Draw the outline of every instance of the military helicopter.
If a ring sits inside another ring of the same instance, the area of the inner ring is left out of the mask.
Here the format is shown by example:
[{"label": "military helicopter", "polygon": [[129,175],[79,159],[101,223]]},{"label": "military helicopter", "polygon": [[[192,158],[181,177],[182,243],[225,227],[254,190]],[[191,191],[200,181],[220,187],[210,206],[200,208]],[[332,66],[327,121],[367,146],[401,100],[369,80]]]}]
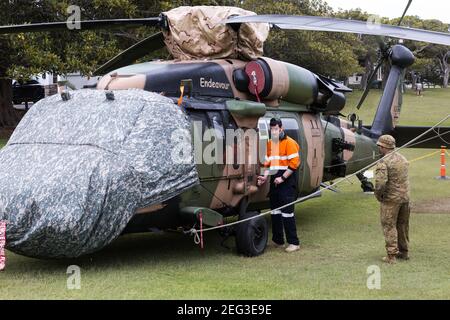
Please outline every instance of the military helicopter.
[{"label": "military helicopter", "polygon": [[[122,90],[134,88],[157,93],[172,100],[192,124],[196,122],[203,124],[202,129],[191,126],[191,135],[201,134],[212,127],[216,133],[215,141],[224,140],[223,134],[227,129],[258,132],[258,149],[260,154],[265,154],[265,143],[270,136],[269,121],[272,117],[280,118],[286,133],[299,143],[301,164],[297,176],[299,197],[314,193],[326,182],[352,174],[379,159],[376,141],[381,134],[393,134],[401,145],[427,128],[397,126],[402,97],[400,83],[404,70],[413,64],[414,56],[408,48],[399,44],[389,45],[380,37],[380,61],[370,78],[383,63],[390,64],[390,72],[373,123],[367,126],[353,114],[346,119],[340,114],[346,103],[345,93],[352,91],[343,84],[295,65],[263,56],[262,46],[270,27],[284,29],[343,32],[413,40],[446,45],[450,45],[450,34],[381,24],[371,28],[366,22],[314,16],[258,15],[237,7],[196,7],[179,7],[154,18],[89,21],[79,21],[80,30],[107,28],[114,26],[145,26],[160,27],[161,31],[139,42],[104,64],[94,73],[103,76],[94,89],[114,95]],[[258,188],[257,181],[261,164],[250,160],[251,144],[242,139],[220,146],[224,158],[244,144],[245,157],[243,163],[196,164],[200,183],[162,202],[138,208],[120,233],[147,232],[156,228],[161,230],[178,229],[186,230],[194,226],[219,226],[224,224],[224,218],[233,216],[242,219],[254,216],[269,206],[268,183]],[[235,235],[238,252],[248,256],[258,256],[264,252],[268,236],[268,227],[265,218],[259,217],[240,224],[235,228],[223,228],[220,233],[225,237]],[[68,26],[64,22],[0,26],[0,34],[10,33],[64,30]],[[175,59],[132,64],[135,60],[163,47],[166,45]],[[438,147],[441,142],[437,139],[429,139],[416,147]],[[371,183],[360,175],[363,190],[371,190]],[[367,93],[365,91],[359,105],[361,106]]]}]

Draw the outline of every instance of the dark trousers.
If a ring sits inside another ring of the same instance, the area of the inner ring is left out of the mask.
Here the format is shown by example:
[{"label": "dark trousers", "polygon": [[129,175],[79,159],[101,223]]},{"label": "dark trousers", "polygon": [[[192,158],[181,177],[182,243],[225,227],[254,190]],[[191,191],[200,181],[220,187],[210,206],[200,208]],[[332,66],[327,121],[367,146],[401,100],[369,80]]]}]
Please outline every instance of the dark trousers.
[{"label": "dark trousers", "polygon": [[[278,244],[284,244],[284,231],[286,234],[286,239],[288,244],[298,245],[300,244],[297,235],[296,225],[294,211],[294,204],[271,213],[273,241]],[[272,178],[270,189],[270,202],[272,210],[289,203],[295,200],[297,195],[296,188],[294,181],[290,181],[291,177],[280,185],[274,186]]]}]

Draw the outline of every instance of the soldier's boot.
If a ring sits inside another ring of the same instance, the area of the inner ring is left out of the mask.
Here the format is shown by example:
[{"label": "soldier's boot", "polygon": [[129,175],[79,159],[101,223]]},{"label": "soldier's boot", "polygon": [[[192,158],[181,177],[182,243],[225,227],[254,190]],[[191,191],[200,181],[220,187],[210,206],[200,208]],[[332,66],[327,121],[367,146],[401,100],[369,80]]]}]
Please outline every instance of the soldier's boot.
[{"label": "soldier's boot", "polygon": [[395,264],[396,262],[396,255],[388,254],[388,255],[382,258],[382,261],[389,264]]},{"label": "soldier's boot", "polygon": [[396,256],[396,258],[403,260],[409,260],[408,252],[399,252]]}]

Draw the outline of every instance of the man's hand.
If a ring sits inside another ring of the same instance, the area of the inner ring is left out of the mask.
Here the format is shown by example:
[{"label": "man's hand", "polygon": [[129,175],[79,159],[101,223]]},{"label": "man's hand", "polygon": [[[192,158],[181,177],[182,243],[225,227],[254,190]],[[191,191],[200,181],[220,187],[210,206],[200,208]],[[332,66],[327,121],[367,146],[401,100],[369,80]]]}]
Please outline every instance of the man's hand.
[{"label": "man's hand", "polygon": [[282,178],[283,177],[278,177],[274,179],[274,184],[277,185],[278,185],[284,182]]},{"label": "man's hand", "polygon": [[258,176],[257,183],[258,186],[260,186],[264,184],[267,180],[267,177],[263,176]]},{"label": "man's hand", "polygon": [[374,193],[376,198],[379,202],[383,202],[384,198],[384,194],[376,191]]}]

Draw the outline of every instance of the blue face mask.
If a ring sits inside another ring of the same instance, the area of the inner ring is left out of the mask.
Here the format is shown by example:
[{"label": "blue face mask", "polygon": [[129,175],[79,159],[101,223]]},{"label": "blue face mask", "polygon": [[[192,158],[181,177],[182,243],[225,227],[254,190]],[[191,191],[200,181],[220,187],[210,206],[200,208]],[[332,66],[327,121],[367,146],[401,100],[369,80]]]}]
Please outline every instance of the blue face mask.
[{"label": "blue face mask", "polygon": [[270,134],[270,138],[274,140],[279,140],[280,142],[283,138],[284,140],[285,134],[284,130],[282,131],[280,131],[278,139],[273,139],[275,138],[271,135],[273,134]]}]

